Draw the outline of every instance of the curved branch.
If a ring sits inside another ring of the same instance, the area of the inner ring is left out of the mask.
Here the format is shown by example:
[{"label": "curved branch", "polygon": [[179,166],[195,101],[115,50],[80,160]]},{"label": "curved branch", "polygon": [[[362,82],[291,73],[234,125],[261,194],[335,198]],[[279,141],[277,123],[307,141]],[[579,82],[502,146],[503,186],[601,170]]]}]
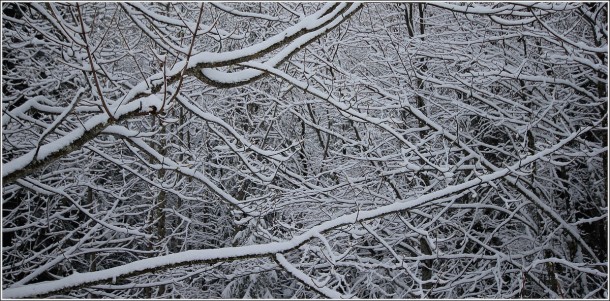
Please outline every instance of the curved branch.
[{"label": "curved branch", "polygon": [[[114,111],[114,114],[96,115],[84,123],[85,127],[76,129],[65,136],[40,147],[38,158],[34,158],[34,150],[4,164],[2,172],[3,183],[7,184],[30,174],[79,148],[92,139],[98,136],[102,130],[108,126],[134,117],[162,111],[162,101],[152,94],[159,92],[165,82],[169,85],[179,81],[186,74],[201,74],[199,69],[229,65],[250,60],[264,55],[310,32],[314,32],[331,23],[337,25],[336,20],[344,21],[348,18],[340,15],[351,7],[352,13],[359,9],[362,5],[353,3],[340,7],[340,4],[327,5],[317,12],[305,18],[298,24],[289,28],[283,32],[259,44],[236,51],[224,53],[213,53],[203,52],[195,55],[177,64],[168,73],[160,72],[135,86],[117,105],[108,108],[107,112]],[[310,43],[321,35],[314,35],[306,42]],[[150,102],[150,98],[158,100]],[[148,89],[150,81],[152,88]],[[328,13],[335,10],[334,14]],[[121,105],[125,101],[129,102]]]},{"label": "curved branch", "polygon": [[507,176],[512,172],[558,150],[590,128],[585,128],[584,130],[574,133],[567,138],[547,149],[525,158],[520,162],[511,166],[466,182],[456,185],[452,185],[438,191],[426,194],[413,200],[398,202],[371,210],[358,212],[341,216],[323,223],[288,241],[246,246],[226,248],[188,251],[136,261],[125,265],[100,271],[84,273],[77,273],[59,280],[51,281],[24,286],[5,289],[2,294],[4,298],[44,297],[65,290],[82,288],[121,277],[128,277],[153,272],[174,267],[260,257],[266,257],[296,249],[311,239],[318,237],[319,233],[325,232],[336,228],[414,208],[433,201],[439,201],[445,198],[449,201],[455,198],[454,194]]}]

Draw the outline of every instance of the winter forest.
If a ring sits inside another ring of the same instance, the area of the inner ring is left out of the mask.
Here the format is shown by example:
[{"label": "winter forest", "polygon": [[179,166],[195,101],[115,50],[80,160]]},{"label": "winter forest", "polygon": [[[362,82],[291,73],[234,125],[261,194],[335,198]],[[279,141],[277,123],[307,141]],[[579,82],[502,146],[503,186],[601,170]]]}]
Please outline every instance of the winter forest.
[{"label": "winter forest", "polygon": [[396,3],[280,2],[94,3],[2,3],[2,298],[606,298],[608,285],[607,220],[608,4],[603,2],[509,3]]}]

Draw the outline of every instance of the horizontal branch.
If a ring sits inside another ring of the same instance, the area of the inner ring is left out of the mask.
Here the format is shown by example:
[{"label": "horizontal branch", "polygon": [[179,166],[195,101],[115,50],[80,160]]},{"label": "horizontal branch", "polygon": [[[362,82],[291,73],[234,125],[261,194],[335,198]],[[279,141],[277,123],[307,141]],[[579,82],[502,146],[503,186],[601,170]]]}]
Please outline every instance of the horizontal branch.
[{"label": "horizontal branch", "polygon": [[551,147],[525,158],[518,163],[497,171],[457,185],[452,185],[440,190],[423,195],[413,200],[398,202],[371,210],[358,212],[342,216],[323,223],[288,241],[238,247],[202,250],[193,250],[136,261],[122,266],[94,272],[82,273],[77,273],[58,280],[39,283],[18,287],[11,287],[3,291],[3,298],[19,298],[46,297],[65,290],[82,288],[91,285],[98,284],[121,277],[129,277],[176,267],[191,265],[260,257],[266,257],[296,249],[308,241],[319,236],[319,234],[336,228],[372,219],[418,207],[427,203],[444,199],[449,201],[455,198],[454,194],[505,177],[520,168],[534,162],[547,155],[551,154],[580,135],[582,131],[573,134]]}]

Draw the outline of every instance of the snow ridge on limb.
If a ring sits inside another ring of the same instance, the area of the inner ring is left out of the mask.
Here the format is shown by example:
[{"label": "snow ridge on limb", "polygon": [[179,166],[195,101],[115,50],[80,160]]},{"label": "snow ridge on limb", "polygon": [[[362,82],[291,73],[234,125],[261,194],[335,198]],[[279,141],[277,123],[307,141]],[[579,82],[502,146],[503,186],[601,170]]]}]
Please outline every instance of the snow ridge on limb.
[{"label": "snow ridge on limb", "polygon": [[[224,87],[232,87],[245,84],[260,78],[261,74],[255,76],[251,73],[257,70],[249,70],[246,75],[240,73],[231,75],[239,78],[218,81],[216,77],[210,78],[204,73],[202,74],[201,69],[228,66],[254,60],[282,47],[290,49],[289,53],[282,51],[272,59],[281,63],[309,43],[313,42],[322,35],[347,19],[362,7],[360,3],[336,3],[332,4],[328,3],[317,12],[302,19],[299,23],[260,43],[237,50],[219,53],[201,52],[192,56],[188,61],[184,60],[175,64],[173,68],[169,69],[166,73],[160,72],[150,77],[147,81],[153,85],[152,92],[158,92],[163,84],[164,77],[168,84],[175,82],[181,77],[181,73],[184,69],[184,74],[191,75],[208,84]],[[218,70],[211,70],[212,74],[218,74]],[[307,37],[307,41],[300,41],[303,36]]]},{"label": "snow ridge on limb", "polygon": [[72,152],[81,148],[84,144],[98,136],[105,128],[120,121],[129,119],[144,114],[149,114],[153,108],[157,108],[162,103],[161,99],[154,95],[150,95],[138,99],[122,106],[114,112],[114,116],[115,120],[111,120],[109,116],[105,113],[95,115],[82,123],[82,126],[78,127],[60,138],[40,146],[17,158],[3,164],[2,169],[2,180],[4,184],[12,183],[16,180],[29,175],[39,169]]},{"label": "snow ridge on limb", "polygon": [[[361,8],[360,3],[338,7],[323,19],[329,19],[330,21],[321,25],[311,26],[315,29],[295,39],[288,45],[274,56],[266,61],[265,64],[276,67],[284,62],[301,49],[341,24]],[[203,68],[200,70],[195,70],[191,74],[207,84],[219,87],[237,87],[254,81],[266,74],[265,70],[260,70],[256,68],[251,68],[231,73],[209,68]],[[245,61],[236,61],[237,64],[245,64]],[[201,67],[206,65],[200,62]]]},{"label": "snow ridge on limb", "polygon": [[[164,85],[169,85],[179,81],[185,75],[194,75],[201,79],[201,68],[225,66],[247,61],[263,56],[267,53],[285,45],[310,32],[318,32],[320,28],[331,24],[332,26],[315,35],[308,35],[309,40],[305,44],[311,42],[347,19],[350,15],[342,16],[345,11],[356,12],[362,5],[357,3],[329,3],[315,13],[305,18],[295,25],[287,29],[281,33],[258,44],[234,51],[223,53],[217,53],[201,52],[176,64],[173,68],[165,72],[160,72],[149,77],[135,86],[119,101],[109,107],[112,117],[101,114],[92,117],[83,123],[84,127],[77,128],[65,136],[41,146],[36,158],[34,159],[35,149],[4,164],[2,172],[2,180],[5,184],[13,182],[17,179],[26,176],[64,156],[80,148],[89,141],[99,135],[107,126],[145,114],[154,114],[164,110],[160,107],[163,103],[155,94],[161,90]],[[18,110],[25,112],[33,103],[27,102],[25,108]],[[302,48],[295,46],[290,56]],[[284,55],[279,60],[284,60],[290,55]],[[37,6],[42,13],[46,10]]]},{"label": "snow ridge on limb", "polygon": [[571,10],[576,9],[581,5],[579,4],[575,5],[570,3],[555,3],[549,4],[541,3],[537,3],[530,5],[526,3],[520,3],[506,4],[499,7],[491,7],[472,3],[468,3],[465,5],[457,5],[452,3],[436,2],[431,2],[430,5],[456,12],[471,14],[493,15],[506,15],[524,17],[532,17],[536,14],[527,9],[531,7],[546,10]]},{"label": "snow ridge on limb", "polygon": [[11,287],[4,290],[2,298],[23,298],[48,296],[61,291],[100,283],[121,277],[128,277],[156,271],[163,269],[180,266],[257,257],[266,257],[296,249],[309,240],[318,237],[320,233],[342,226],[348,225],[417,207],[429,202],[443,200],[450,201],[456,198],[452,195],[470,188],[502,178],[556,151],[580,135],[590,130],[590,126],[572,134],[558,143],[544,150],[525,158],[520,162],[494,172],[457,185],[452,185],[445,188],[408,201],[398,202],[371,210],[358,212],[338,217],[313,227],[304,233],[295,237],[288,241],[238,247],[188,251],[136,261],[125,265],[100,271],[84,273],[77,273],[59,280],[45,282],[22,286]]}]

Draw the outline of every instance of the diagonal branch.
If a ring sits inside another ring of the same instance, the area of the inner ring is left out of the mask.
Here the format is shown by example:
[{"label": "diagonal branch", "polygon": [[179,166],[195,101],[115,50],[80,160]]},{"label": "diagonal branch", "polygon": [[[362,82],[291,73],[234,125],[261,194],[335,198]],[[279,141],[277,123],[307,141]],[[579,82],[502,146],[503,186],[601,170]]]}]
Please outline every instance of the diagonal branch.
[{"label": "diagonal branch", "polygon": [[544,150],[527,157],[515,164],[497,171],[457,185],[451,185],[443,189],[423,195],[413,200],[398,202],[367,211],[362,211],[338,217],[311,228],[304,233],[287,241],[255,245],[217,249],[195,250],[188,251],[136,261],[125,265],[95,272],[79,273],[57,280],[16,287],[11,287],[4,290],[2,297],[9,298],[44,297],[62,291],[87,287],[91,285],[103,283],[121,277],[129,277],[181,266],[229,261],[249,258],[266,257],[296,249],[312,239],[318,237],[320,233],[341,227],[418,207],[433,201],[450,201],[456,198],[456,194],[462,191],[509,176],[513,172],[521,168],[557,151],[583,133],[592,128],[588,127],[580,131],[573,133],[567,138]]}]

